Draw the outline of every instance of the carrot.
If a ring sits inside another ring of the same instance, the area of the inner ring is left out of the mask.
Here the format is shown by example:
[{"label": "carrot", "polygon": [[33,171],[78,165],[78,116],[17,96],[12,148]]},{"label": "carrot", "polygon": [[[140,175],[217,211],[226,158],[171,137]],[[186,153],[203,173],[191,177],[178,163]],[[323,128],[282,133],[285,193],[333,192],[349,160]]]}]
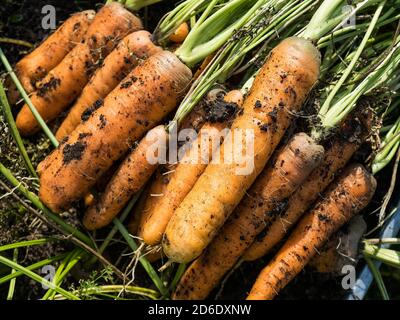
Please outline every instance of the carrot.
[{"label": "carrot", "polygon": [[141,217],[144,207],[146,201],[149,195],[150,187],[156,179],[158,173],[156,170],[156,172],[153,176],[148,182],[141,193],[141,194],[137,202],[133,208],[130,214],[130,218],[128,223],[127,225],[127,229],[129,233],[136,236],[137,234],[140,221]]},{"label": "carrot", "polygon": [[[137,235],[139,226],[143,216],[148,211],[154,210],[153,207],[157,202],[157,198],[163,195],[168,185],[169,178],[168,177],[169,173],[174,171],[177,164],[166,164],[158,168],[153,181],[146,187],[141,196],[138,203],[132,211],[128,225],[128,229],[131,234]],[[195,106],[191,112],[180,122],[179,127],[180,130],[187,129],[192,129],[199,131],[205,121],[205,111],[202,105],[200,104]]]},{"label": "carrot", "polygon": [[193,77],[195,79],[197,79],[200,75],[207,67],[210,64],[213,59],[215,55],[213,52],[212,54],[208,55],[203,61],[196,71]]},{"label": "carrot", "polygon": [[247,261],[253,261],[265,255],[281,241],[290,229],[298,220],[302,215],[318,198],[325,189],[334,179],[337,172],[344,167],[366,138],[369,132],[369,124],[361,120],[364,116],[360,114],[360,117],[352,116],[342,124],[340,133],[333,138],[328,144],[324,157],[319,167],[314,170],[307,179],[294,194],[290,198],[286,210],[280,214],[272,224],[263,232],[263,236],[256,239],[252,246],[248,250],[242,258]]},{"label": "carrot", "polygon": [[56,138],[60,141],[66,136],[71,133],[80,122],[82,114],[84,115],[84,111],[89,107],[93,108],[110,92],[111,92],[126,75],[143,60],[156,53],[161,51],[161,48],[153,44],[150,33],[146,31],[137,31],[126,36],[108,56],[104,60],[103,64],[95,73],[83,90],[78,99],[59,128],[56,133]]},{"label": "carrot", "polygon": [[169,40],[175,43],[183,43],[189,33],[189,27],[187,23],[186,22],[182,22],[178,27],[174,32],[174,33],[169,36]]},{"label": "carrot", "polygon": [[283,246],[270,263],[260,273],[247,298],[250,300],[266,300],[273,299],[279,292],[283,288],[302,270],[316,253],[330,237],[335,232],[368,204],[374,194],[376,187],[376,182],[372,175],[370,175],[362,165],[357,164],[348,167],[336,182],[334,182],[325,194],[324,199],[320,200],[309,213],[304,216]]},{"label": "carrot", "polygon": [[[318,78],[320,62],[320,55],[318,51],[309,41],[294,37],[282,41],[277,47],[273,49],[269,58],[256,77],[250,92],[244,102],[243,113],[234,120],[231,128],[231,132],[247,130],[254,133],[254,148],[255,152],[253,169],[250,173],[245,171],[246,164],[224,163],[210,163],[202,175],[177,209],[167,227],[163,241],[164,252],[172,261],[187,262],[197,257],[208,244],[242,198],[263,168],[288,127],[294,113],[299,110],[308,93]],[[225,145],[242,145],[241,150],[235,150],[235,154],[245,155],[246,138],[242,136],[242,142],[225,140],[221,150],[222,159],[225,152],[229,155],[233,155],[233,150],[225,150]]]},{"label": "carrot", "polygon": [[71,202],[80,198],[87,193],[101,175],[118,159],[127,152],[132,143],[142,137],[144,133],[157,124],[174,108],[185,91],[191,79],[191,71],[172,53],[165,50],[150,57],[132,71],[104,100],[103,105],[96,110],[69,135],[50,156],[52,160],[41,174],[39,195],[41,200],[56,213],[71,206]]},{"label": "carrot", "polygon": [[[86,33],[95,15],[94,10],[87,10],[73,14],[53,33],[36,48],[30,53],[22,58],[15,66],[15,72],[25,90],[28,94],[36,90],[36,82],[40,80],[52,69],[59,64],[64,57],[75,47],[75,45],[85,39]],[[8,97],[11,104],[15,104],[19,99],[19,93],[11,81],[8,81],[9,84]]]},{"label": "carrot", "polygon": [[181,279],[173,295],[173,299],[205,299],[219,282],[227,271],[231,269],[260,232],[273,220],[277,210],[280,210],[285,203],[285,199],[293,193],[301,184],[312,170],[320,163],[324,150],[303,132],[294,136],[284,148],[277,153],[271,165],[266,167],[249,190],[247,196],[243,199],[205,251],[191,264]]},{"label": "carrot", "polygon": [[[44,77],[44,79],[37,83],[39,89],[30,97],[33,103],[40,114],[45,121],[50,121],[57,117],[79,94],[88,81],[94,70],[100,65],[102,60],[107,56],[124,36],[131,32],[142,28],[142,24],[140,20],[128,11],[119,3],[112,3],[103,7],[96,15],[92,23],[88,28],[85,42],[77,44],[64,58],[61,62]],[[26,103],[17,116],[16,123],[21,134],[26,136],[34,133],[38,131],[40,127]]]},{"label": "carrot", "polygon": [[[154,197],[149,197],[144,209],[138,231],[138,236],[142,238],[146,244],[155,245],[161,242],[162,236],[169,221],[175,210],[194,185],[201,174],[202,174],[211,158],[214,151],[218,147],[223,136],[221,132],[226,126],[226,122],[207,122],[201,129],[198,135],[179,163],[168,176],[163,176],[167,181],[162,189],[160,196]],[[230,94],[227,99],[223,99],[230,104],[243,101],[243,96],[239,90],[235,90],[235,93]],[[221,112],[233,116],[233,111],[228,109],[224,104],[215,108],[225,109]],[[199,158],[204,155],[207,155],[207,159]]]},{"label": "carrot", "polygon": [[363,235],[367,229],[367,225],[362,216],[358,215],[351,219],[349,223],[334,234],[324,246],[321,251],[311,259],[308,265],[310,267],[318,273],[326,273],[341,274],[343,267],[351,265],[355,266],[358,261],[360,242]]},{"label": "carrot", "polygon": [[[127,156],[113,176],[100,198],[98,202],[91,206],[86,212],[83,219],[84,226],[89,230],[93,230],[101,228],[109,224],[112,220],[128,202],[132,195],[140,190],[154,172],[157,167],[156,163],[148,162],[149,151],[150,146],[157,144],[161,148],[165,148],[167,139],[167,132],[162,124],[150,130],[147,134],[139,143],[131,153]],[[154,157],[159,157],[155,152]]]}]

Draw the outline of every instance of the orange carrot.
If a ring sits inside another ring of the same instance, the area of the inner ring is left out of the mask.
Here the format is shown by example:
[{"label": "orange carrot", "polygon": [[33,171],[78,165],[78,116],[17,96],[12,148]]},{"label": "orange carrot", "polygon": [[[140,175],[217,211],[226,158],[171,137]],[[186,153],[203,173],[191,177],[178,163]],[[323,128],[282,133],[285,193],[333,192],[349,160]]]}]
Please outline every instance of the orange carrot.
[{"label": "orange carrot", "polygon": [[[15,72],[25,90],[28,94],[36,90],[36,82],[40,80],[52,69],[59,64],[62,60],[75,46],[78,43],[85,39],[86,33],[95,15],[94,10],[89,10],[75,13],[65,21],[61,26],[30,53],[22,58],[15,66]],[[9,81],[8,97],[11,104],[15,104],[20,98],[15,86]]]},{"label": "orange carrot", "polygon": [[269,264],[260,273],[247,298],[250,300],[266,300],[273,299],[307,264],[316,253],[330,237],[335,232],[368,204],[374,194],[376,187],[376,182],[372,175],[370,175],[362,165],[352,165],[345,170],[338,180],[334,182],[325,194],[323,199],[317,202],[313,209],[303,217],[284,245]]},{"label": "orange carrot", "polygon": [[174,32],[174,33],[169,36],[169,40],[175,43],[183,43],[189,33],[189,27],[187,23],[186,22],[182,22],[178,27]]},{"label": "orange carrot", "polygon": [[60,141],[66,136],[71,133],[80,122],[82,116],[87,108],[95,108],[118,84],[130,71],[145,59],[154,54],[161,51],[161,48],[153,44],[150,33],[146,31],[137,31],[126,36],[108,56],[104,59],[104,63],[95,73],[83,90],[78,99],[59,128],[56,133],[56,138]]},{"label": "orange carrot", "polygon": [[[255,154],[253,158],[246,156],[246,160],[254,160],[253,169],[246,172],[248,163],[236,163],[229,161],[209,164],[202,175],[174,213],[167,227],[163,241],[164,252],[172,261],[187,262],[197,257],[209,243],[242,198],[262,170],[290,124],[293,115],[301,106],[309,92],[319,76],[320,56],[319,52],[309,41],[294,37],[282,41],[277,47],[273,49],[269,58],[256,77],[250,92],[244,102],[243,111],[233,122],[231,132],[239,131],[242,135],[241,141],[226,140],[221,148],[221,160],[226,152],[233,159],[237,154],[245,156],[247,141],[244,130],[252,132],[254,136],[253,143]],[[243,146],[238,150],[233,150],[235,145]]]},{"label": "orange carrot", "polygon": [[351,117],[344,122],[338,135],[329,142],[321,165],[312,172],[308,178],[290,198],[286,210],[282,212],[270,226],[263,232],[263,236],[258,238],[248,250],[242,258],[247,261],[253,261],[265,255],[281,241],[290,229],[298,220],[302,215],[318,198],[325,189],[334,179],[337,172],[345,166],[365,139],[369,131],[368,126],[368,122],[363,124],[364,120],[361,120],[364,116],[359,117]]},{"label": "orange carrot", "polygon": [[[205,169],[215,150],[220,145],[223,134],[222,130],[227,126],[227,121],[223,122],[207,122],[201,129],[198,135],[186,152],[181,161],[172,171],[168,176],[161,177],[167,180],[161,191],[161,195],[154,197],[149,197],[144,209],[138,231],[138,236],[142,238],[146,244],[155,245],[161,242],[162,236],[169,221],[175,210],[191,189]],[[241,102],[243,96],[239,90],[234,90],[236,91],[228,96],[229,100],[225,98],[225,102],[232,103]],[[223,110],[219,112],[227,114],[228,118],[234,114],[234,109],[227,108],[225,104],[215,107]]]},{"label": "orange carrot", "polygon": [[[64,58],[61,62],[44,77],[44,79],[37,83],[38,89],[31,97],[32,102],[42,117],[46,121],[51,121],[67,108],[79,94],[88,81],[91,75],[100,64],[103,59],[107,56],[124,36],[131,32],[138,30],[142,28],[142,24],[140,20],[128,11],[119,3],[114,2],[103,7],[96,15],[92,23],[88,28],[85,42],[77,44]],[[16,123],[19,130],[22,135],[29,135],[38,131],[40,127],[26,103],[17,116]]]},{"label": "orange carrot", "polygon": [[207,248],[189,267],[181,279],[173,295],[173,299],[205,299],[219,282],[227,271],[231,269],[260,232],[273,220],[277,210],[282,209],[286,200],[301,184],[312,170],[320,163],[324,150],[303,132],[294,136],[286,146],[277,153],[272,164],[266,167],[249,190],[248,193]]},{"label": "orange carrot", "polygon": [[105,98],[102,106],[95,111],[68,136],[50,156],[52,160],[41,173],[39,197],[53,211],[58,212],[71,206],[73,201],[78,199],[85,195],[103,173],[128,150],[133,143],[142,137],[144,133],[157,124],[175,107],[187,88],[192,76],[191,72],[173,53],[166,51],[162,51],[145,60],[143,64],[137,67]]},{"label": "orange carrot", "polygon": [[109,224],[112,220],[128,202],[132,195],[140,190],[154,172],[157,167],[157,163],[153,163],[148,160],[149,154],[158,158],[157,149],[154,154],[150,154],[149,150],[152,145],[159,145],[159,148],[165,148],[168,136],[163,124],[150,130],[147,134],[139,143],[131,153],[127,156],[113,176],[100,198],[98,202],[91,206],[86,212],[83,219],[84,226],[89,230],[93,230],[101,228]]},{"label": "orange carrot", "polygon": [[193,77],[193,79],[197,79],[200,75],[207,67],[214,57],[214,54],[210,54],[205,58],[199,67],[196,71]]},{"label": "orange carrot", "polygon": [[144,207],[146,201],[149,195],[150,187],[156,179],[158,173],[156,170],[156,172],[153,176],[148,182],[141,193],[141,194],[137,202],[134,206],[130,214],[130,218],[128,223],[127,225],[127,229],[129,233],[136,236],[137,234],[140,221],[141,217]]},{"label": "orange carrot", "polygon": [[362,216],[358,215],[351,219],[350,222],[333,235],[323,247],[310,261],[308,265],[310,267],[315,271],[319,273],[328,273],[340,275],[342,272],[344,266],[356,265],[359,255],[360,242],[363,235],[367,229],[367,225]]}]

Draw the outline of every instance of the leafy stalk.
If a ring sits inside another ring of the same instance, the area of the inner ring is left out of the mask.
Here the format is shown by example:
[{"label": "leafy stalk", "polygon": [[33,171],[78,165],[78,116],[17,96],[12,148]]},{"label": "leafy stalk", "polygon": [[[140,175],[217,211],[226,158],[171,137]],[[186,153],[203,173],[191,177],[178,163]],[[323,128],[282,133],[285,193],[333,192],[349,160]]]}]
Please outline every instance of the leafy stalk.
[{"label": "leafy stalk", "polygon": [[374,158],[372,165],[372,169],[373,175],[377,173],[381,170],[388,164],[391,162],[400,146],[400,116],[391,127],[384,137],[383,141],[382,141],[380,149]]},{"label": "leafy stalk", "polygon": [[162,43],[164,43],[173,32],[178,28],[180,24],[189,20],[194,17],[198,14],[202,13],[205,9],[209,7],[209,3],[213,0],[186,0],[176,6],[176,8],[171,11],[162,18],[159,23],[153,34],[156,41]]},{"label": "leafy stalk", "polygon": [[43,239],[30,240],[26,241],[22,241],[14,243],[1,246],[0,247],[0,252],[8,250],[15,249],[23,247],[28,247],[38,245],[42,245],[47,243],[51,240],[47,238],[43,238]]},{"label": "leafy stalk", "polygon": [[383,248],[380,247],[376,245],[373,245],[367,242],[364,242],[364,246],[363,253],[366,256],[380,261],[396,268],[400,268],[400,252],[391,249]]},{"label": "leafy stalk", "polygon": [[[240,29],[259,8],[269,0],[259,0],[254,3],[247,0],[232,0],[214,13],[206,19],[200,19],[196,24],[180,47],[176,50],[176,54],[183,62],[189,66],[193,66],[218,49],[231,37],[235,30]],[[210,6],[215,6],[217,0],[211,2]],[[209,13],[206,9],[205,13]]]},{"label": "leafy stalk", "polygon": [[[158,298],[158,293],[155,291],[150,289],[134,286],[112,285],[102,285],[104,286],[99,286],[88,288],[80,291],[78,290],[72,292],[75,294],[80,294],[81,296],[85,296],[100,295],[106,293],[118,293],[122,291],[133,294],[142,296],[147,297],[154,300]],[[56,300],[61,300],[66,299],[61,295],[57,295],[53,298]]]},{"label": "leafy stalk", "polygon": [[114,2],[117,2],[122,4],[128,9],[132,11],[137,11],[144,7],[163,1],[161,0],[107,0],[106,3],[107,4]]},{"label": "leafy stalk", "polygon": [[[9,288],[7,296],[7,300],[12,300],[14,295],[15,286],[16,282],[16,278],[14,276],[9,283]],[[13,258],[13,262],[16,263],[17,263],[18,253],[18,249],[16,248],[14,249]],[[17,271],[13,268],[12,267],[11,274],[12,275],[14,275],[16,272]]]},{"label": "leafy stalk", "polygon": [[[81,248],[77,248],[71,252],[62,262],[56,272],[53,279],[53,283],[58,286],[60,286],[65,278],[69,273],[72,268],[78,263],[84,254],[84,252]],[[56,291],[50,288],[45,294],[42,299],[46,300],[50,298],[54,298]]]},{"label": "leafy stalk", "polygon": [[375,28],[377,22],[381,14],[386,1],[382,1],[376,10],[376,11],[365,35],[361,43],[354,54],[350,63],[345,70],[339,80],[330,92],[319,112],[320,115],[324,115],[329,109],[332,101],[342,86],[350,75],[359,59],[361,54],[366,46],[369,39],[371,35]]},{"label": "leafy stalk", "polygon": [[398,42],[387,54],[384,60],[370,73],[348,94],[347,94],[333,104],[331,108],[324,113],[319,113],[323,129],[325,132],[335,126],[345,117],[349,114],[354,107],[356,103],[361,96],[366,94],[389,81],[396,69],[400,61],[400,42]]},{"label": "leafy stalk", "polygon": [[[26,267],[24,267],[28,270],[36,270],[46,265],[48,265],[63,259],[67,256],[66,252],[65,254],[61,254],[57,256],[45,259],[35,263]],[[16,271],[15,273],[12,273],[0,278],[0,285],[20,276],[24,274],[20,271]]]},{"label": "leafy stalk", "polygon": [[389,296],[386,289],[385,285],[382,278],[381,274],[370,258],[366,257],[365,258],[365,259],[370,270],[374,278],[380,292],[384,300],[390,300]]}]

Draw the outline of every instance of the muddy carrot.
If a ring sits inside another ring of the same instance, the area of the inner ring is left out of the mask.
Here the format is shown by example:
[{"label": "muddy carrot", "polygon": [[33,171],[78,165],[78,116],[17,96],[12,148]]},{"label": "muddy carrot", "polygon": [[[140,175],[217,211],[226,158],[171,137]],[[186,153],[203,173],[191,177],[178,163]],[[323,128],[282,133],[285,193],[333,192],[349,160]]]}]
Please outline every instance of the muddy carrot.
[{"label": "muddy carrot", "polygon": [[163,51],[150,57],[132,71],[104,100],[103,105],[87,116],[87,120],[83,122],[65,139],[51,156],[52,160],[45,170],[41,171],[39,196],[44,203],[57,213],[71,206],[73,201],[78,199],[85,195],[103,173],[131,147],[133,143],[142,137],[146,131],[158,124],[177,104],[184,93],[191,79],[191,71],[173,54],[167,51]]},{"label": "muddy carrot", "polygon": [[[152,157],[155,159],[162,155],[158,155],[158,150],[165,149],[168,135],[163,125],[151,129],[147,134],[128,155],[119,167],[108,184],[105,190],[98,201],[87,210],[84,216],[83,221],[84,226],[89,230],[93,230],[101,228],[111,223],[113,218],[120,212],[127,203],[134,193],[138,192],[144,185],[154,172],[158,163],[148,157]],[[151,149],[154,145],[158,148]]]},{"label": "muddy carrot", "polygon": [[317,200],[325,189],[334,179],[338,171],[344,167],[365,140],[369,132],[369,120],[364,120],[366,116],[362,115],[358,116],[352,116],[342,124],[339,134],[332,139],[327,143],[325,155],[319,167],[314,170],[307,179],[289,199],[286,208],[267,229],[263,231],[263,236],[257,238],[252,245],[247,251],[243,257],[244,260],[251,261],[260,258],[266,254],[280,242],[291,228],[308,208]]},{"label": "muddy carrot", "polygon": [[[225,152],[229,155],[243,155],[247,161],[229,161],[209,164],[202,175],[177,209],[167,227],[163,241],[164,252],[171,260],[179,262],[188,262],[197,257],[209,243],[240,201],[266,164],[290,123],[293,116],[300,108],[310,90],[318,78],[320,62],[320,55],[318,51],[309,41],[295,37],[286,39],[273,49],[269,58],[256,77],[250,92],[244,102],[243,111],[233,122],[231,132],[241,132],[241,140],[226,139],[221,150],[221,160]],[[254,148],[254,155],[246,156],[246,145],[250,139],[249,131],[253,134],[254,140],[249,142]],[[238,150],[233,151],[235,145],[241,145]]]},{"label": "muddy carrot", "polygon": [[319,273],[341,274],[344,266],[355,266],[357,263],[360,256],[359,251],[361,239],[367,229],[367,225],[362,216],[358,215],[351,219],[349,223],[344,226],[330,238],[328,242],[323,247],[321,251],[315,255],[313,259],[312,258],[307,266]]},{"label": "muddy carrot", "polygon": [[167,179],[167,183],[165,183],[160,196],[147,198],[149,203],[145,205],[144,212],[142,216],[138,231],[138,236],[142,238],[146,244],[155,245],[161,242],[162,236],[169,221],[175,210],[191,189],[210,161],[214,152],[222,141],[224,134],[223,130],[227,127],[229,118],[233,116],[238,105],[236,103],[241,103],[244,97],[239,90],[235,90],[235,92],[224,98],[225,104],[220,103],[216,108],[227,117],[223,119],[216,119],[203,125],[198,134],[182,158],[169,175],[161,178]]},{"label": "muddy carrot", "polygon": [[[52,69],[59,64],[66,55],[79,43],[84,40],[87,31],[95,15],[94,10],[88,10],[74,14],[65,21],[61,26],[30,53],[22,58],[15,66],[15,72],[25,90],[28,94],[36,90],[36,82],[40,80]],[[19,94],[12,82],[8,80],[9,84],[8,97],[11,104],[15,104],[19,98]]]},{"label": "muddy carrot", "polygon": [[368,204],[374,194],[376,187],[376,182],[372,175],[367,172],[365,168],[361,165],[356,164],[349,167],[345,170],[338,180],[333,183],[325,194],[323,199],[317,202],[313,209],[303,217],[289,238],[273,259],[260,273],[247,298],[250,300],[267,300],[272,299],[300,272],[322,247],[334,232],[335,232]]},{"label": "muddy carrot", "polygon": [[85,110],[91,107],[93,108],[112,91],[125,76],[135,67],[145,59],[154,54],[161,51],[161,48],[153,44],[150,33],[146,31],[137,31],[126,36],[108,56],[104,60],[102,65],[95,73],[84,88],[81,94],[71,109],[56,133],[56,138],[60,141],[66,136],[71,133],[80,122]]},{"label": "muddy carrot", "polygon": [[[88,81],[90,77],[103,60],[113,49],[124,36],[132,32],[142,28],[141,21],[118,3],[114,3],[104,6],[96,15],[87,31],[85,42],[77,44],[64,58],[60,63],[45,76],[42,80],[37,83],[38,89],[31,97],[32,102],[44,120],[48,122],[55,118],[68,107],[79,94]],[[33,134],[38,131],[40,127],[26,103],[17,116],[16,123],[19,130],[22,135],[28,135]]]},{"label": "muddy carrot", "polygon": [[205,299],[218,284],[226,272],[233,268],[237,261],[251,244],[256,236],[270,223],[285,204],[285,200],[297,189],[321,160],[323,155],[323,147],[318,145],[303,132],[294,136],[285,147],[277,152],[270,166],[266,167],[249,190],[248,193],[235,210],[217,235],[203,253],[188,268],[181,279],[173,295],[173,299]]}]

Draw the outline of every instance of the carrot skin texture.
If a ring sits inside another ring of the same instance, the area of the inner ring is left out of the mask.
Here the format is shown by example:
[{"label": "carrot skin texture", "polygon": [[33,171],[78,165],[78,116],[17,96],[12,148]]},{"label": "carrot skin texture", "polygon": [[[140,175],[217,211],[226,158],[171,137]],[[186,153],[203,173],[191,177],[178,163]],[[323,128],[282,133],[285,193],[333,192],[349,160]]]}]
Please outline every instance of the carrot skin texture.
[{"label": "carrot skin texture", "polygon": [[[52,69],[57,66],[68,53],[79,43],[85,39],[87,31],[95,15],[95,11],[91,10],[87,10],[74,14],[70,17],[46,39],[36,48],[30,53],[23,57],[15,66],[15,72],[25,90],[28,94],[36,90],[36,82],[40,80]],[[14,104],[21,98],[13,82],[8,80],[9,84],[8,98],[11,104]]]},{"label": "carrot skin texture", "polygon": [[127,203],[133,194],[139,191],[144,185],[154,172],[157,167],[157,163],[150,163],[147,158],[147,152],[152,145],[161,143],[160,148],[165,148],[168,137],[163,124],[152,129],[148,133],[139,143],[136,147],[126,158],[119,167],[101,196],[98,202],[91,206],[86,212],[83,219],[84,226],[89,230],[95,230],[103,227],[111,223],[113,219]]},{"label": "carrot skin texture", "polygon": [[[197,137],[192,143],[191,148],[187,150],[180,162],[174,167],[173,172],[160,179],[166,180],[159,192],[163,195],[155,197],[150,195],[147,199],[138,229],[138,236],[142,238],[147,245],[155,245],[160,243],[165,229],[175,210],[179,205],[191,189],[205,169],[213,154],[222,141],[224,134],[220,132],[228,125],[224,122],[220,123],[213,123],[207,122],[200,130]],[[231,103],[242,102],[243,96],[236,93],[224,98],[225,101]],[[202,155],[208,155],[208,159],[203,160]],[[158,184],[155,188],[159,188]]]},{"label": "carrot skin texture", "polygon": [[[301,106],[312,87],[319,77],[320,56],[318,51],[309,41],[299,38],[288,38],[280,43],[273,51],[255,79],[254,83],[243,105],[243,112],[233,122],[230,132],[248,130],[254,133],[254,167],[251,173],[239,175],[244,166],[243,164],[227,163],[222,162],[209,164],[192,189],[175,212],[167,227],[163,241],[164,252],[172,260],[178,262],[189,262],[198,256],[209,243],[240,201],[264,167],[289,125],[293,115]],[[235,154],[245,155],[246,137],[242,134],[242,147],[239,151],[235,149]],[[223,159],[225,145],[236,145],[241,142],[226,143],[226,139],[221,148],[221,159]],[[228,150],[228,154],[233,154],[233,150]]]},{"label": "carrot skin texture", "polygon": [[121,40],[113,51],[105,58],[102,66],[97,70],[84,88],[81,94],[59,128],[56,133],[56,138],[60,141],[66,136],[72,132],[80,122],[83,112],[88,108],[95,108],[94,104],[99,102],[103,99],[125,78],[127,74],[143,60],[156,53],[162,51],[160,47],[153,44],[151,40],[151,34],[146,31],[142,30],[131,33]]},{"label": "carrot skin texture", "polygon": [[[53,120],[71,104],[85,86],[103,58],[107,56],[124,36],[131,32],[142,29],[142,24],[139,18],[135,16],[128,11],[121,5],[115,2],[104,6],[96,15],[92,23],[88,28],[85,42],[77,44],[64,58],[61,62],[44,77],[41,81],[37,83],[38,89],[31,97],[32,102],[42,117],[47,122]],[[17,116],[16,123],[21,134],[25,136],[33,134],[41,129],[26,103]]]},{"label": "carrot skin texture", "polygon": [[315,255],[317,251],[328,241],[331,235],[361,210],[369,203],[376,189],[376,182],[373,176],[361,165],[356,164],[348,167],[343,173],[338,180],[333,183],[325,194],[325,197],[316,204],[313,209],[302,218],[289,238],[273,259],[261,272],[252,288],[247,300],[269,300],[274,298],[307,264]]},{"label": "carrot skin texture", "polygon": [[145,132],[159,123],[169,112],[173,110],[184,93],[191,79],[192,73],[172,52],[164,51],[149,57],[144,63],[133,70],[104,100],[104,104],[90,115],[87,121],[81,123],[60,145],[52,155],[52,162],[41,174],[40,179],[41,185],[39,195],[42,201],[54,211],[58,212],[71,206],[71,202],[80,198],[89,191],[99,177],[118,159],[128,150],[133,143],[142,137]]},{"label": "carrot skin texture", "polygon": [[169,36],[169,40],[175,43],[183,43],[187,36],[190,30],[188,25],[186,22],[182,22],[175,31],[174,33]]},{"label": "carrot skin texture", "polygon": [[265,235],[257,239],[244,255],[243,259],[247,261],[253,261],[260,258],[265,255],[280,242],[291,228],[300,218],[307,209],[317,200],[320,195],[334,179],[338,171],[344,167],[358,149],[365,139],[369,131],[361,122],[358,118],[350,118],[341,126],[341,135],[334,137],[330,145],[326,147],[324,158],[319,166],[310,175],[306,180],[289,199],[287,207],[268,227],[265,231]]},{"label": "carrot skin texture", "polygon": [[285,147],[278,151],[272,163],[264,169],[241,202],[204,252],[191,264],[182,277],[172,297],[178,300],[190,300],[205,299],[219,282],[227,271],[231,269],[260,232],[274,219],[275,212],[285,201],[301,184],[322,159],[324,148],[318,145],[303,132],[294,136]]}]

